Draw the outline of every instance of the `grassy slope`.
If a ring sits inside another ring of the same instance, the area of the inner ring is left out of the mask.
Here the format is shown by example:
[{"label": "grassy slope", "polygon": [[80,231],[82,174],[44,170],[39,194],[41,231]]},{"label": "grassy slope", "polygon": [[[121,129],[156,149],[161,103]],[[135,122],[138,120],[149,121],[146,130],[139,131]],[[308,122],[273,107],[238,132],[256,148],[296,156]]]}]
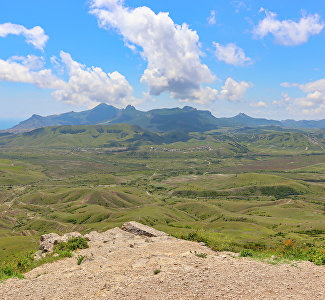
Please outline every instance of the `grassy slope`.
[{"label": "grassy slope", "polygon": [[[325,235],[324,197],[325,193],[325,154],[321,149],[322,141],[318,135],[317,143],[313,142],[303,133],[281,131],[276,134],[258,130],[261,138],[254,137],[251,133],[217,132],[204,134],[192,133],[190,141],[159,145],[147,145],[147,136],[140,138],[140,147],[124,152],[113,152],[92,148],[82,151],[70,147],[83,144],[91,148],[109,142],[122,142],[129,146],[138,129],[131,126],[112,126],[66,127],[52,127],[29,135],[21,135],[10,139],[7,145],[0,150],[0,258],[17,253],[18,249],[25,250],[35,247],[35,241],[43,232],[56,232],[106,230],[129,220],[136,220],[179,236],[201,229],[223,249],[237,250],[252,245],[272,247],[282,243],[283,239],[293,238],[300,244],[323,246]],[[70,134],[61,131],[78,130],[87,128],[84,132]],[[31,147],[20,150],[21,142]],[[273,153],[269,152],[270,140],[273,144]],[[316,236],[311,229],[318,229]],[[106,132],[97,131],[104,128]]]}]

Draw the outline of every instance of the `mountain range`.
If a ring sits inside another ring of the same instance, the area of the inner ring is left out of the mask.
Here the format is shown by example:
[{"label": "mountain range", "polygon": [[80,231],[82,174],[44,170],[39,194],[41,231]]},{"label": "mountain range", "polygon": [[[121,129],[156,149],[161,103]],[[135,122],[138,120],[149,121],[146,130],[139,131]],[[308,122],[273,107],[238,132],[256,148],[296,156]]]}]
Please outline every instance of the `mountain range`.
[{"label": "mountain range", "polygon": [[71,125],[107,125],[124,123],[139,126],[145,129],[158,132],[178,131],[191,132],[201,132],[211,130],[222,127],[242,127],[247,126],[251,127],[266,126],[276,126],[290,128],[325,128],[325,119],[321,120],[300,120],[302,121],[288,120],[280,121],[261,118],[254,118],[241,113],[233,117],[225,118],[217,118],[212,115],[210,111],[201,110],[188,106],[182,108],[160,109],[154,109],[146,112],[138,110],[134,107],[130,105],[123,109],[119,109],[113,106],[102,103],[92,109],[79,112],[71,112],[55,115],[46,116],[34,115],[8,130],[10,132],[24,132],[48,126]]}]

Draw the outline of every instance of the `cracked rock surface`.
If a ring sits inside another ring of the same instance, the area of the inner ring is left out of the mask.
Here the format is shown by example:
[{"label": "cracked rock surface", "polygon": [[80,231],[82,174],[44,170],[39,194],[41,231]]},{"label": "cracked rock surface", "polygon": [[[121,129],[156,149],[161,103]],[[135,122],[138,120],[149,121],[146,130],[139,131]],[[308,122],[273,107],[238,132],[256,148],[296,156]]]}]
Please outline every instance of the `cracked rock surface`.
[{"label": "cracked rock surface", "polygon": [[[93,232],[86,235],[89,240],[90,248],[81,250],[74,254],[74,257],[43,265],[25,274],[26,279],[9,279],[0,285],[0,299],[117,299],[230,299],[325,299],[325,268],[317,266],[309,262],[303,262],[293,266],[287,264],[277,265],[272,265],[246,258],[238,258],[232,253],[217,253],[198,243],[181,240],[165,235],[153,237],[141,236],[116,228],[101,233]],[[81,265],[77,265],[77,255],[86,255]],[[207,253],[207,258],[196,257],[195,253]],[[161,270],[156,275],[154,270]]]}]

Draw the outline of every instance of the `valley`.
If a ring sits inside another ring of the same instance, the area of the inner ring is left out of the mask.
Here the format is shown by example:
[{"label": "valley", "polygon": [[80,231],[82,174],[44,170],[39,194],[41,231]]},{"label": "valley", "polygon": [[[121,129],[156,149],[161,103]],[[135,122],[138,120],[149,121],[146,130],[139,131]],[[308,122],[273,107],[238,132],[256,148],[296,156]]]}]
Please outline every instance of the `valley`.
[{"label": "valley", "polygon": [[203,132],[153,132],[134,125],[118,125],[95,125],[47,127],[24,133],[4,135],[0,140],[0,261],[7,261],[30,250],[36,249],[40,235],[49,232],[62,233],[76,231],[87,233],[93,230],[104,231],[132,220],[143,223],[178,237],[202,239],[213,249],[239,252],[244,249],[263,250],[281,248],[285,240],[292,239],[296,245],[302,248],[310,247],[319,249],[324,247],[325,231],[325,139],[323,130],[304,131],[300,130],[286,130],[273,126],[221,128]]}]

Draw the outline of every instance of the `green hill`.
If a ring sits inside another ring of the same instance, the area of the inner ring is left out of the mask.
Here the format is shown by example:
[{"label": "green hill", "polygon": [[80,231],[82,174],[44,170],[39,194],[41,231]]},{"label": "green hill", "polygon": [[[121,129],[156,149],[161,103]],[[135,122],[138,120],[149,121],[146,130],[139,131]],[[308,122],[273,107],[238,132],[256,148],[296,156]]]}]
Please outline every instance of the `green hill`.
[{"label": "green hill", "polygon": [[98,147],[102,148],[109,147],[130,147],[140,145],[170,143],[178,141],[185,141],[190,138],[187,134],[183,133],[172,132],[163,134],[156,133],[146,130],[134,125],[124,124],[119,124],[115,125],[72,125],[48,127],[39,128],[28,132],[18,134],[14,134],[0,138],[0,146],[13,147],[46,147],[58,148],[75,147]]}]

